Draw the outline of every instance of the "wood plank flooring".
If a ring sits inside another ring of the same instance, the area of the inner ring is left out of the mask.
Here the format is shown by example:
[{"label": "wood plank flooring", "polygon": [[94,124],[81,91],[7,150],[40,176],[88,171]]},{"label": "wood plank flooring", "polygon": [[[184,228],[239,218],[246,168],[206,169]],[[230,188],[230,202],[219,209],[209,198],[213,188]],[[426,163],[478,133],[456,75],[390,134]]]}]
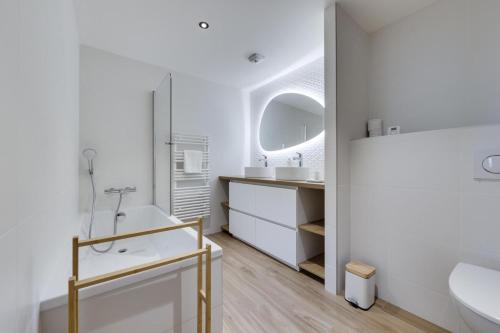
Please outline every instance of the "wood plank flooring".
[{"label": "wood plank flooring", "polygon": [[331,295],[325,291],[323,284],[278,262],[224,233],[220,233],[209,237],[223,248],[224,326],[224,333],[312,333],[316,332],[341,333],[383,333],[396,332],[401,333],[448,332],[432,324],[420,319],[415,320],[414,316],[396,311],[382,302],[378,303],[368,312],[352,308],[341,296]]}]

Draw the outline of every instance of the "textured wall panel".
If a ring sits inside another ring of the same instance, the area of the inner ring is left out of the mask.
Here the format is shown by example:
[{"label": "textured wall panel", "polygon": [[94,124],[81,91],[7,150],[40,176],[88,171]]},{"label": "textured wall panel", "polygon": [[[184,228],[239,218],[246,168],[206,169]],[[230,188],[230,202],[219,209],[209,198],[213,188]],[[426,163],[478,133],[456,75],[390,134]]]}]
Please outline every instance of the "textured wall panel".
[{"label": "textured wall panel", "polygon": [[311,168],[312,172],[319,171],[322,178],[324,174],[324,133],[313,139],[301,145],[274,152],[264,152],[258,141],[257,132],[260,125],[260,119],[265,108],[272,98],[282,93],[291,92],[300,93],[309,96],[324,105],[324,59],[320,58],[251,92],[250,96],[251,110],[251,139],[252,165],[256,166],[262,164],[257,160],[265,153],[269,156],[269,162],[270,166],[286,166],[288,158],[295,156],[296,151],[304,154],[304,166]]}]

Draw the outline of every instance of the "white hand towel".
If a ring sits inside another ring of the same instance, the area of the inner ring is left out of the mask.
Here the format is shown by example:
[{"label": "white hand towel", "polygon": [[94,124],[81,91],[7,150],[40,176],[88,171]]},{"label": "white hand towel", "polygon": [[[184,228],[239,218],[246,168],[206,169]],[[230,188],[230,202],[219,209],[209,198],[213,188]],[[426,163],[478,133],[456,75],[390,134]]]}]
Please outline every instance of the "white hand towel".
[{"label": "white hand towel", "polygon": [[184,173],[189,174],[203,173],[202,172],[202,153],[201,151],[191,150],[184,150]]}]

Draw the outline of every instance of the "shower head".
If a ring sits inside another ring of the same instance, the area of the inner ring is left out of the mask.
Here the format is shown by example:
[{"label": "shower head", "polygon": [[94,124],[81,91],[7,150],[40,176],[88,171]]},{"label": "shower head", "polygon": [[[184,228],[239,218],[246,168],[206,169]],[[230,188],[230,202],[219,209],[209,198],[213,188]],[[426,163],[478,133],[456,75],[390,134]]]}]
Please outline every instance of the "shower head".
[{"label": "shower head", "polygon": [[87,148],[82,151],[82,155],[88,160],[93,160],[97,154],[96,150],[91,148]]},{"label": "shower head", "polygon": [[87,148],[82,151],[82,153],[83,157],[87,159],[88,166],[89,172],[92,175],[94,171],[93,161],[96,155],[97,155],[97,151],[95,149],[89,148]]}]

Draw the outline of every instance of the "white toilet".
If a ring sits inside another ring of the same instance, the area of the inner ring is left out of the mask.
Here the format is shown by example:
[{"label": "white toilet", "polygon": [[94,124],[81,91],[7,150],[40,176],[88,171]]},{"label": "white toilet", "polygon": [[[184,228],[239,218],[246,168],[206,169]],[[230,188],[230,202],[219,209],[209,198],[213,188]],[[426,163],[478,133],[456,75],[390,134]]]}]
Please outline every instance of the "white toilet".
[{"label": "white toilet", "polygon": [[449,278],[449,286],[451,295],[459,311],[460,315],[466,324],[476,333],[500,333],[500,271],[497,271],[481,267],[463,263],[459,263],[454,269]]}]

